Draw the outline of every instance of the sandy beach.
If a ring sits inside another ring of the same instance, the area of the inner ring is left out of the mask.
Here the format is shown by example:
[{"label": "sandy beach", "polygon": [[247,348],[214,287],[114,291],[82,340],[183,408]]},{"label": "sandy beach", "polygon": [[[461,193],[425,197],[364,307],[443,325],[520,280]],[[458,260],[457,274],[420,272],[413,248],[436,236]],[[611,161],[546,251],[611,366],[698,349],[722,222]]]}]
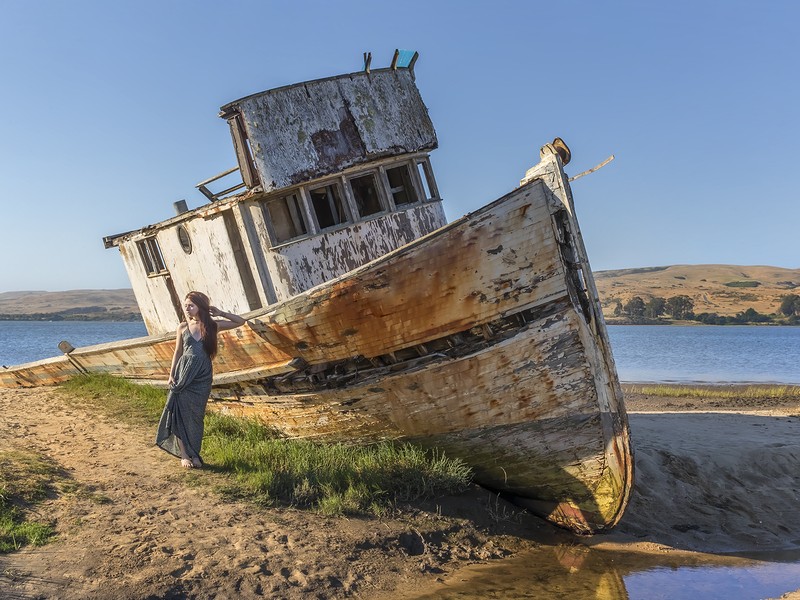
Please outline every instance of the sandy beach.
[{"label": "sandy beach", "polygon": [[556,567],[577,571],[596,560],[599,551],[620,551],[668,561],[729,561],[728,553],[800,549],[800,405],[787,400],[660,398],[626,394],[636,461],[636,488],[621,524],[608,534],[582,538],[555,528],[476,487],[462,495],[404,508],[390,519],[332,519],[293,509],[264,509],[245,503],[225,501],[213,490],[220,477],[208,470],[187,473],[152,444],[153,431],[108,420],[64,404],[57,391],[42,388],[33,390],[0,390],[0,450],[23,449],[47,454],[62,467],[74,490],[47,500],[40,517],[55,520],[58,538],[48,545],[0,557],[0,596],[4,598],[400,598],[445,597],[440,590],[451,590],[489,572],[496,574],[545,550]]}]

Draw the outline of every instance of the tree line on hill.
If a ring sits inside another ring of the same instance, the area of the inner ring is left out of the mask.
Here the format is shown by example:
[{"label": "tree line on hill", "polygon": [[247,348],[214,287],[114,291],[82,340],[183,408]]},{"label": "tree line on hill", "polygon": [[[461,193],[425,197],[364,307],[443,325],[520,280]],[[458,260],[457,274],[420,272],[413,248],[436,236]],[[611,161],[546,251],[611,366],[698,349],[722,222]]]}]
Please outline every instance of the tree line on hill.
[{"label": "tree line on hill", "polygon": [[639,296],[634,297],[624,304],[620,300],[616,301],[613,313],[614,317],[626,317],[634,323],[650,323],[657,322],[664,317],[670,317],[675,320],[693,320],[701,323],[718,325],[737,324],[757,324],[766,323],[796,325],[800,325],[800,295],[794,294],[789,294],[783,297],[778,312],[770,315],[760,313],[751,307],[738,313],[734,316],[725,316],[706,312],[694,314],[694,301],[689,297],[684,295],[673,296],[669,298],[653,297],[645,301]]}]

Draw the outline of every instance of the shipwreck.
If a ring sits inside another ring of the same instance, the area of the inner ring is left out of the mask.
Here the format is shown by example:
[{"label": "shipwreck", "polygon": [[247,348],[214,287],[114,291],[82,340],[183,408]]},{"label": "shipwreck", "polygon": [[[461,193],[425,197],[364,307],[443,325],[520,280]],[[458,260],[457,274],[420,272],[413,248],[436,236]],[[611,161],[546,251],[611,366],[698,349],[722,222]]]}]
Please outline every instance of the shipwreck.
[{"label": "shipwreck", "polygon": [[104,238],[105,248],[117,248],[126,268],[149,335],[141,338],[76,349],[62,342],[63,356],[0,370],[0,387],[54,385],[82,372],[105,373],[165,386],[183,297],[192,289],[203,290],[218,306],[247,316],[247,326],[221,334],[210,408],[260,419],[289,437],[355,443],[392,439],[438,448],[471,464],[476,481],[559,525],[584,533],[606,530],[619,522],[633,485],[633,460],[623,399],[595,286],[576,217],[565,165],[570,151],[560,139],[542,146],[539,163],[529,170],[515,190],[448,225],[430,159],[438,138],[415,82],[416,53],[397,51],[389,68],[371,69],[368,57],[363,71],[273,89],[228,103],[219,114],[229,125],[238,166],[196,185],[209,201],[192,211],[178,201],[175,216],[151,226]]}]

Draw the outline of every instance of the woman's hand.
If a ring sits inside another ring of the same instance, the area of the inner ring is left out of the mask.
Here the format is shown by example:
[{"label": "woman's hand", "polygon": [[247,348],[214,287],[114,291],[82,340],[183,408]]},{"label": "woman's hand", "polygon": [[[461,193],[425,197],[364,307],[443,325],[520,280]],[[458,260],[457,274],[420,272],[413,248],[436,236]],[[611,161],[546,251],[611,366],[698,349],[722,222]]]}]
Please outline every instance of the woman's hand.
[{"label": "woman's hand", "polygon": [[168,383],[168,387],[171,388],[176,384],[174,383],[176,383],[173,375],[172,374],[169,376]]},{"label": "woman's hand", "polygon": [[223,311],[214,306],[209,306],[209,315],[212,317],[218,317],[222,320],[217,320],[218,330],[223,331],[238,327],[244,324],[246,320],[240,316],[235,314]]}]

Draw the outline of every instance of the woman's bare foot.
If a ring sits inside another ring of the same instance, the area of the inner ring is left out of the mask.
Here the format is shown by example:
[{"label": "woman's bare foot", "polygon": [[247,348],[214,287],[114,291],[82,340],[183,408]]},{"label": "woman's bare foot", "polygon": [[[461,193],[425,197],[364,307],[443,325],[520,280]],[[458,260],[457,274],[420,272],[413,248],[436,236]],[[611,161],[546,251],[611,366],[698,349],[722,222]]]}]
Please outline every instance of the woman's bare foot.
[{"label": "woman's bare foot", "polygon": [[195,465],[194,465],[192,460],[188,458],[182,458],[181,461],[181,466],[184,468],[194,468]]},{"label": "woman's bare foot", "polygon": [[195,468],[202,468],[203,464],[202,460],[198,457],[195,457],[191,459],[192,467]]}]

